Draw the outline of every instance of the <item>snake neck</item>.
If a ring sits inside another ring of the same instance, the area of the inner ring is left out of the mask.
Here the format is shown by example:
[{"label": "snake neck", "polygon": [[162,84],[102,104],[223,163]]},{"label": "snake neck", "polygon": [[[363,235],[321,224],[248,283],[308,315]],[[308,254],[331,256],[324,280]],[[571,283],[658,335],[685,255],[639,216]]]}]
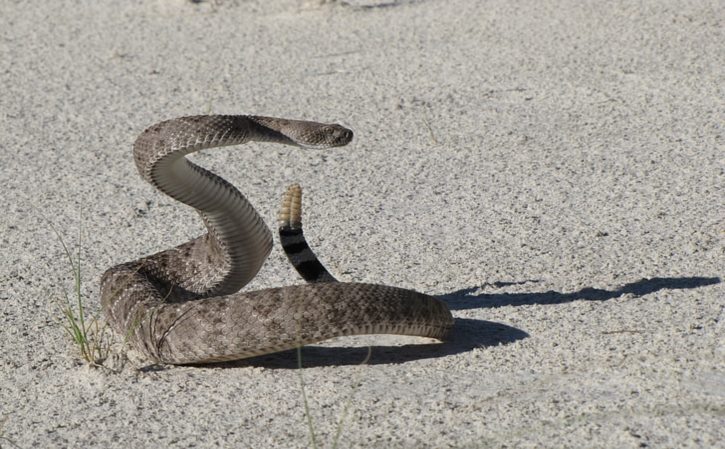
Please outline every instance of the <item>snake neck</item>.
[{"label": "snake neck", "polygon": [[186,155],[207,148],[245,143],[256,131],[252,129],[253,123],[242,122],[228,128],[224,135],[208,137],[201,142],[194,140],[192,132],[164,130],[163,126],[149,129],[141,135],[134,145],[134,156],[141,175],[159,190],[173,198],[196,209],[200,214],[208,231],[205,235],[174,248],[144,258],[142,269],[157,281],[172,287],[178,287],[194,296],[213,296],[234,293],[248,283],[258,272],[271,250],[272,235],[262,219],[242,193],[222,178],[187,160]]}]

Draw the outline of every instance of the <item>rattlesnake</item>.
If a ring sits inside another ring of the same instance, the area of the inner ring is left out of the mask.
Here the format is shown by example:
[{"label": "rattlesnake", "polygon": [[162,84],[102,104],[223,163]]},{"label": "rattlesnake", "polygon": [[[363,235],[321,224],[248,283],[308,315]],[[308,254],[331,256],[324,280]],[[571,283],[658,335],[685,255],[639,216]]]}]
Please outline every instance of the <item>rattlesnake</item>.
[{"label": "rattlesnake", "polygon": [[203,149],[259,141],[275,142],[303,147],[324,148],[346,145],[352,138],[352,131],[338,125],[267,117],[239,116],[190,116],[161,122],[145,130],[134,143],[134,160],[142,177],[165,194],[196,209],[206,225],[208,233],[174,248],[109,268],[101,278],[101,304],[108,322],[134,346],[152,360],[172,364],[192,364],[240,359],[284,350],[344,335],[384,333],[424,336],[443,339],[454,322],[446,305],[433,297],[410,290],[381,285],[337,282],[324,268],[309,248],[302,233],[299,186],[293,185],[285,195],[279,217],[281,242],[292,264],[311,283],[249,292],[237,292],[257,274],[273,246],[271,232],[253,207],[235,187],[218,176],[190,162],[183,156]]}]

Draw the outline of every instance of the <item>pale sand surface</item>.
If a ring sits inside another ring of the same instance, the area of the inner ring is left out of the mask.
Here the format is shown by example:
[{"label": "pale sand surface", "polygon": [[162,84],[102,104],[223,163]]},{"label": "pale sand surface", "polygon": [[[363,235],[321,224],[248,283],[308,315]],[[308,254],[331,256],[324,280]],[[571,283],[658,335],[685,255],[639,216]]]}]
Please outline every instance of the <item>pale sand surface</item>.
[{"label": "pale sand surface", "polygon": [[[304,184],[308,239],[331,270],[345,280],[392,284],[441,296],[458,320],[450,342],[440,345],[422,339],[389,337],[349,339],[305,349],[303,373],[319,447],[330,447],[348,397],[353,394],[339,447],[419,448],[460,447],[639,448],[725,447],[724,251],[725,232],[723,3],[715,0],[629,2],[424,0],[333,3],[321,7],[294,1],[229,1],[195,4],[180,0],[3,2],[0,13],[0,178],[2,189],[0,296],[3,323],[0,389],[0,446],[26,448],[311,447],[294,352],[217,367],[149,367],[132,355],[119,374],[84,366],[58,323],[54,300],[71,280],[60,246],[43,214],[73,243],[82,227],[84,293],[91,314],[98,315],[98,278],[108,266],[183,242],[203,231],[196,214],[160,194],[140,179],[131,160],[131,144],[139,132],[156,121],[182,115],[205,113],[254,113],[343,123],[357,133],[352,147],[311,153],[288,147],[258,144],[207,152],[194,159],[239,186],[272,226],[280,194],[291,181]],[[249,289],[300,283],[278,246]],[[360,367],[365,343],[373,346],[371,363]]]}]

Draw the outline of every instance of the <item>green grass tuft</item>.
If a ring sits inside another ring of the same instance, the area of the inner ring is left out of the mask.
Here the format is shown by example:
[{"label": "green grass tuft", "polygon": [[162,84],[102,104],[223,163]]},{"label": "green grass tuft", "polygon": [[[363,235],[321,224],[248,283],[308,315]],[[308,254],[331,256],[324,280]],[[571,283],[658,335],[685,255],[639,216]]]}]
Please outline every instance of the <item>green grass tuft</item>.
[{"label": "green grass tuft", "polygon": [[112,342],[112,336],[108,327],[97,319],[87,317],[85,304],[81,289],[82,284],[81,269],[82,239],[80,229],[79,232],[77,250],[75,258],[56,227],[49,221],[50,226],[56,235],[62,247],[72,274],[73,284],[72,293],[64,284],[62,290],[63,298],[60,302],[59,309],[64,319],[62,321],[63,327],[77,347],[82,359],[92,366],[101,366],[110,353]]}]

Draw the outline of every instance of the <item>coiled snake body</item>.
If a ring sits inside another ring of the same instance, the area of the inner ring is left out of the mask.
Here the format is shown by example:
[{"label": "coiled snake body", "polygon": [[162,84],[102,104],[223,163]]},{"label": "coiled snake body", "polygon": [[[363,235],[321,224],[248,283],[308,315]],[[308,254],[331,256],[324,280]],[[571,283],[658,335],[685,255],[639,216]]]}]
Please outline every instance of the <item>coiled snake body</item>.
[{"label": "coiled snake body", "polygon": [[413,335],[443,339],[454,322],[446,306],[436,298],[413,291],[382,285],[337,282],[324,268],[306,243],[300,226],[300,186],[291,186],[285,195],[279,217],[281,242],[290,260],[309,284],[247,292],[239,292],[257,273],[271,250],[272,234],[254,208],[236,188],[218,176],[190,162],[184,155],[207,148],[235,145],[251,141],[268,141],[304,147],[324,148],[345,145],[352,139],[352,131],[337,125],[255,116],[192,116],[161,122],[144,131],[134,143],[134,159],[141,176],[165,194],[196,209],[207,227],[208,233],[174,248],[107,269],[101,280],[101,303],[108,322],[140,351],[155,361],[174,364],[192,364],[240,359],[285,350],[343,335],[383,333]]}]

